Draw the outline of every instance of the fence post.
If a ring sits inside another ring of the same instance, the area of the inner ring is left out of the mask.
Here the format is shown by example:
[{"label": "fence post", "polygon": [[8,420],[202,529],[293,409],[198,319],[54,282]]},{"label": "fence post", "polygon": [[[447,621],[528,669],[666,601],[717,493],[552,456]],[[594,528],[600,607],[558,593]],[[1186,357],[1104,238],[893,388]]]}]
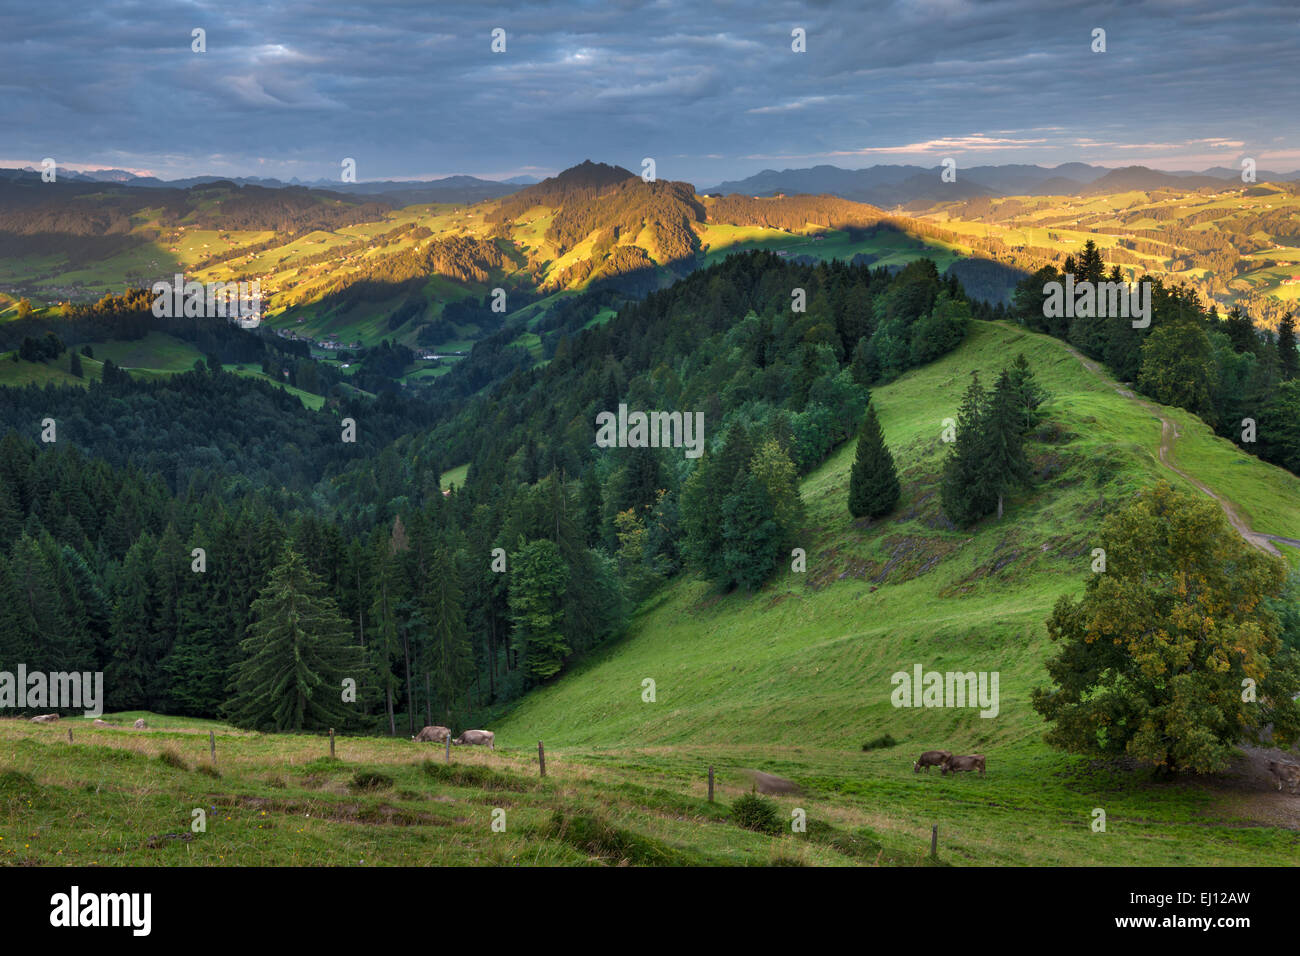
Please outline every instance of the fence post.
[{"label": "fence post", "polygon": [[931,845],[930,857],[933,859],[937,858],[938,824],[932,826]]},{"label": "fence post", "polygon": [[215,731],[210,731],[210,745],[211,759],[214,766],[216,765]]},{"label": "fence post", "polygon": [[714,800],[714,768],[711,764],[708,769],[708,802],[712,803]]},{"label": "fence post", "polygon": [[331,727],[329,732],[330,750],[330,758],[334,760],[335,754],[335,749],[334,728]]},{"label": "fence post", "polygon": [[445,761],[448,765],[450,762],[450,751],[451,743],[450,730],[445,738]]},{"label": "fence post", "polygon": [[68,741],[70,744],[73,743],[73,732],[71,726],[68,729]]},{"label": "fence post", "polygon": [[543,745],[543,742],[539,740],[538,745],[540,776],[544,777],[546,772],[545,763],[545,757]]}]

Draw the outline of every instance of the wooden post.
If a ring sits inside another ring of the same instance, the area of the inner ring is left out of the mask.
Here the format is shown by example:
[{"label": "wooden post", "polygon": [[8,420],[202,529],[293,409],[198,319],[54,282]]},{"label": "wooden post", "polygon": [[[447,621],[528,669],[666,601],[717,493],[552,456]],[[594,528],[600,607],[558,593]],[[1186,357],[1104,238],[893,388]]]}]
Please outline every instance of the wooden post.
[{"label": "wooden post", "polygon": [[210,745],[211,759],[214,767],[216,763],[215,733],[210,730]]},{"label": "wooden post", "polygon": [[540,776],[545,777],[546,768],[545,767],[545,757],[543,745],[543,742],[539,740],[538,745]]},{"label": "wooden post", "polygon": [[335,759],[335,749],[334,728],[331,727],[329,732],[330,748],[330,758]]},{"label": "wooden post", "polygon": [[931,848],[930,855],[932,859],[937,858],[938,825],[933,825],[932,829]]},{"label": "wooden post", "polygon": [[446,744],[445,748],[446,752],[445,757],[445,761],[448,765],[450,762],[450,753],[451,743],[450,730],[446,737]]},{"label": "wooden post", "polygon": [[73,732],[71,726],[68,729],[68,741],[70,744],[73,743]]},{"label": "wooden post", "polygon": [[714,768],[711,764],[708,769],[708,802],[714,802]]}]

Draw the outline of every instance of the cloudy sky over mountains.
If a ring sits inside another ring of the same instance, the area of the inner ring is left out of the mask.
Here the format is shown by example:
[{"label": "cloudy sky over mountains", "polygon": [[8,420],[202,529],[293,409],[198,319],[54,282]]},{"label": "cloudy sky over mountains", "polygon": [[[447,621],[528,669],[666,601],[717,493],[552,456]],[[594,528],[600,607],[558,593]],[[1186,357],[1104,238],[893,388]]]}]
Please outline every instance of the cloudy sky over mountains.
[{"label": "cloudy sky over mountains", "polygon": [[[463,173],[490,178],[550,174],[588,157],[640,170],[642,157],[655,157],[658,176],[706,185],[770,168],[915,163],[932,167],[951,155],[960,165],[1081,162],[1180,169],[1233,166],[1252,155],[1263,169],[1300,169],[1300,112],[1296,106],[1300,11],[1293,3],[1135,2],[1069,5],[1008,0],[919,0],[882,3],[702,2],[466,3],[391,2],[278,4],[264,0],[147,4],[117,0],[41,5],[7,1],[0,8],[0,120],[0,166],[37,165],[47,156],[73,168],[114,167],[171,178],[199,174],[338,178],[343,158],[356,158],[358,179],[428,178]],[[807,53],[791,52],[793,28],[807,30]],[[207,53],[191,52],[192,29],[206,29]],[[491,31],[506,30],[506,53],[491,52]],[[1105,28],[1107,53],[1091,52],[1095,27]]]}]

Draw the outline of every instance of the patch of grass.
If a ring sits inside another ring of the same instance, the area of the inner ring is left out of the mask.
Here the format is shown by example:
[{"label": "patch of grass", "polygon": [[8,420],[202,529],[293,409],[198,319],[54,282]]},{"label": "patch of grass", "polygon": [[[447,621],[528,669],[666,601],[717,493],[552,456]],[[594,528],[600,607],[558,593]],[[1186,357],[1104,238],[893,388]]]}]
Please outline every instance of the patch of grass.
[{"label": "patch of grass", "polygon": [[369,791],[393,788],[394,780],[390,774],[374,771],[356,771],[349,785],[353,791]]},{"label": "patch of grass", "polygon": [[867,742],[862,745],[862,751],[867,752],[879,749],[891,748],[897,745],[897,741],[890,734],[886,733]]},{"label": "patch of grass", "polygon": [[545,831],[546,835],[606,863],[624,863],[643,866],[684,866],[699,862],[693,855],[646,836],[615,826],[602,816],[584,813],[568,815],[557,809],[553,814]]},{"label": "patch of grass", "polygon": [[157,760],[161,763],[167,766],[182,770],[190,770],[189,765],[175,750],[168,748],[163,750],[157,755]]},{"label": "patch of grass", "polygon": [[423,773],[434,780],[449,785],[493,791],[527,792],[537,788],[538,782],[528,780],[478,764],[452,764],[440,763],[433,760],[424,760],[421,765]]}]

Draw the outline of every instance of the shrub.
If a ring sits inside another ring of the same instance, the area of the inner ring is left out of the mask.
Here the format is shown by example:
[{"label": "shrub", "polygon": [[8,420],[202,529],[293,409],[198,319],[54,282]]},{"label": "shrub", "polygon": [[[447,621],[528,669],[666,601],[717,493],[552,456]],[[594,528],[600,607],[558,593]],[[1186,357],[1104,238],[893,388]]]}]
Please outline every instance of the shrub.
[{"label": "shrub", "polygon": [[746,794],[737,799],[731,808],[732,821],[739,826],[758,832],[770,834],[779,833],[781,829],[777,808],[773,802],[755,794]]},{"label": "shrub", "polygon": [[890,734],[886,733],[867,742],[862,745],[862,752],[870,751],[878,749],[890,748],[896,746],[897,742]]}]

